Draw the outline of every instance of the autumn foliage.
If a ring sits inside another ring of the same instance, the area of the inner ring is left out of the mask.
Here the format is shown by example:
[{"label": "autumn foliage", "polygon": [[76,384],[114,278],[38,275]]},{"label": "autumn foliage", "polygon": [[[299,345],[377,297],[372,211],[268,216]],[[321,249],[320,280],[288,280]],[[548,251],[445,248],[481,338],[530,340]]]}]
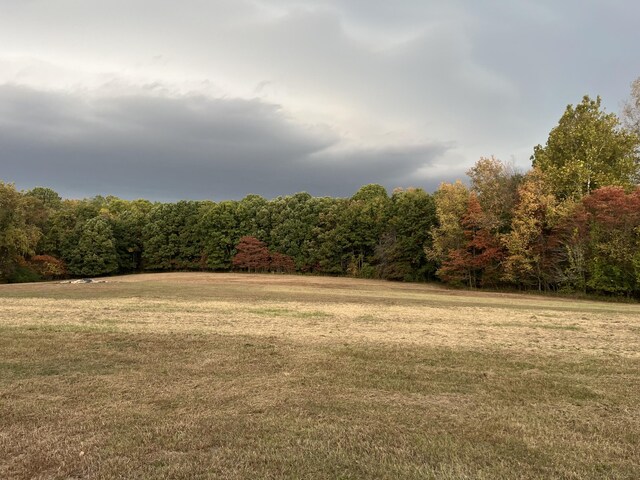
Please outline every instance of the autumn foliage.
[{"label": "autumn foliage", "polygon": [[295,271],[295,264],[293,260],[290,256],[276,252],[270,252],[265,243],[254,237],[250,236],[243,236],[235,247],[237,252],[231,261],[234,267],[256,272],[267,272],[265,271],[288,273]]},{"label": "autumn foliage", "polygon": [[602,293],[618,294],[638,290],[640,286],[640,188],[628,193],[621,187],[609,186],[598,189],[584,198],[572,217],[566,220],[565,230],[573,232],[573,244],[578,246],[589,261],[584,263],[581,273],[586,289]]},{"label": "autumn foliage", "polygon": [[68,272],[65,263],[59,259],[49,255],[37,255],[30,258],[29,263],[30,267],[40,275],[45,280],[51,280],[66,277]]},{"label": "autumn foliage", "polygon": [[243,200],[158,202],[102,197],[80,200],[64,200],[54,191],[40,186],[24,193],[0,181],[0,282],[32,281],[70,276],[94,276],[121,273],[189,270],[310,273],[408,281],[439,281],[469,288],[508,288],[640,297],[640,113],[636,82],[634,101],[627,105],[624,125],[612,114],[602,111],[600,99],[584,98],[580,105],[568,107],[545,144],[534,148],[532,169],[521,173],[512,165],[493,157],[480,158],[467,172],[468,182],[443,183],[434,194],[419,188],[397,188],[390,197],[384,185],[366,184],[348,198],[314,197],[305,192],[268,200],[258,195],[247,195]]},{"label": "autumn foliage", "polygon": [[290,256],[276,252],[272,252],[270,255],[270,262],[269,267],[271,271],[286,273],[290,273],[295,271],[295,265],[294,261]]},{"label": "autumn foliage", "polygon": [[503,250],[496,236],[491,233],[483,221],[485,217],[476,195],[472,193],[469,198],[466,212],[462,218],[463,235],[464,239],[461,247],[451,251],[448,258],[438,272],[442,279],[454,283],[461,283],[473,288],[480,286],[495,285],[499,279],[499,265],[504,255]]},{"label": "autumn foliage", "polygon": [[237,254],[232,258],[232,263],[234,267],[242,269],[247,269],[247,271],[265,271],[269,269],[270,261],[270,255],[265,243],[251,236],[246,236],[241,238],[236,247]]}]

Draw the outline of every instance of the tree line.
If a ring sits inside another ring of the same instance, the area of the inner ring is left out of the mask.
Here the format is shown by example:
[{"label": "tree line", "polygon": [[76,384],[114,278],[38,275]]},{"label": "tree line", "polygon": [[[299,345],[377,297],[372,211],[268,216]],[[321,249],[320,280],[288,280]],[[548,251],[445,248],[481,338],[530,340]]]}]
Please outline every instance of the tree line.
[{"label": "tree line", "polygon": [[146,271],[222,271],[237,270],[310,273],[411,281],[438,280],[455,285],[583,292],[640,297],[640,83],[640,78],[633,85],[631,98],[620,117],[602,110],[600,98],[584,97],[580,104],[568,106],[545,144],[534,147],[531,170],[522,174],[497,158],[482,158],[467,172],[468,182],[443,183],[433,195],[419,188],[395,189],[391,195],[380,185],[365,185],[349,198],[313,197],[305,192],[268,200],[255,194],[238,201],[183,201],[167,203],[99,196],[82,200],[66,200],[47,187],[18,192],[12,184],[0,182],[0,281],[18,282],[62,278],[66,276],[95,276]]}]

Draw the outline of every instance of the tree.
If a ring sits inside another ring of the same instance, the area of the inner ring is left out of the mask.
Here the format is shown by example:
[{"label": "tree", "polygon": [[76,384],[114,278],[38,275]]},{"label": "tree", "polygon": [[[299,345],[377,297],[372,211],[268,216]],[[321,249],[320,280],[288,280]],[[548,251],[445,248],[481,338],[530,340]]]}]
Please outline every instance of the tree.
[{"label": "tree", "polygon": [[49,188],[43,187],[36,187],[26,192],[26,195],[39,199],[44,207],[54,209],[60,208],[62,204],[62,200],[59,194],[53,190]]},{"label": "tree", "polygon": [[143,231],[143,248],[142,259],[145,270],[192,270],[202,268],[202,259],[204,250],[203,239],[200,233],[200,220],[207,207],[207,202],[185,201],[180,201],[173,204],[168,203],[155,205],[149,213],[148,222]]},{"label": "tree", "polygon": [[633,186],[640,170],[637,148],[640,140],[636,134],[620,127],[620,122],[615,114],[608,114],[601,110],[601,99],[592,100],[586,95],[580,104],[575,107],[568,105],[558,124],[550,133],[545,146],[536,146],[532,157],[533,165],[546,174],[555,194],[560,199],[570,198],[579,199],[600,187],[610,185],[629,187]]},{"label": "tree", "polygon": [[442,183],[434,196],[436,211],[437,225],[430,229],[430,244],[425,247],[426,256],[440,265],[449,258],[449,253],[462,247],[465,239],[462,221],[467,210],[470,194],[469,189],[461,182],[457,180],[454,184]]},{"label": "tree", "polygon": [[485,227],[484,213],[475,192],[468,199],[466,212],[462,218],[461,225],[463,229],[463,241],[459,248],[451,251],[436,274],[445,281],[455,283],[465,283],[472,288],[480,286],[495,285],[499,280],[500,263],[503,257],[503,250],[496,237]]},{"label": "tree", "polygon": [[484,157],[480,158],[473,167],[466,172],[471,181],[471,191],[476,193],[484,214],[484,227],[495,233],[504,233],[508,231],[516,199],[517,188],[522,179],[521,175],[516,173],[512,165],[503,162],[492,156],[488,158]]},{"label": "tree", "polygon": [[268,201],[259,195],[252,194],[248,195],[238,202],[236,213],[240,235],[248,236],[252,236],[260,239],[266,241],[269,237],[271,226],[270,212],[268,206]]},{"label": "tree", "polygon": [[292,257],[278,252],[270,252],[269,270],[274,272],[291,273],[295,271],[295,263]]},{"label": "tree", "polygon": [[35,270],[42,279],[47,280],[51,280],[64,277],[67,275],[67,268],[63,261],[52,256],[48,255],[37,255],[29,258],[29,264],[33,270]]},{"label": "tree", "polygon": [[502,241],[507,251],[506,257],[503,264],[504,270],[504,279],[519,286],[533,286],[540,290],[548,290],[556,278],[553,272],[557,265],[558,258],[554,256],[560,247],[557,237],[553,232],[558,223],[567,212],[566,206],[560,205],[544,175],[538,168],[534,168],[524,178],[517,191],[517,202],[513,212],[510,231],[502,236]]},{"label": "tree", "polygon": [[203,254],[206,259],[206,267],[213,270],[226,270],[232,268],[232,258],[235,252],[235,247],[242,235],[239,228],[237,212],[238,206],[238,202],[234,201],[224,201],[217,203],[213,203],[203,208],[203,212],[199,221],[198,227],[203,243]]},{"label": "tree", "polygon": [[269,209],[271,213],[272,225],[269,240],[269,246],[274,249],[293,258],[297,266],[302,270],[310,270],[312,266],[312,245],[314,238],[314,229],[318,223],[323,204],[322,199],[316,199],[304,191],[291,196],[279,197],[269,202]]},{"label": "tree", "polygon": [[149,221],[149,212],[153,208],[153,204],[146,200],[136,200],[132,201],[122,200],[115,197],[108,197],[108,213],[111,227],[113,231],[118,258],[118,270],[121,272],[132,272],[140,269],[142,260],[143,242],[143,234],[145,226]]},{"label": "tree", "polygon": [[71,260],[69,263],[69,271],[72,275],[85,276],[96,276],[114,273],[118,267],[118,259],[115,242],[111,228],[107,220],[101,217],[97,217],[86,221],[81,227],[79,240],[77,245],[73,252]]},{"label": "tree", "polygon": [[[143,231],[143,246],[142,261],[145,270],[170,270],[174,268],[175,264],[175,259],[179,254],[178,236],[182,226],[173,222],[174,217],[173,213],[174,209],[172,204],[157,204],[150,210],[148,222]],[[178,222],[182,221],[178,218],[174,218]]]},{"label": "tree", "polygon": [[385,188],[379,185],[372,184],[361,187],[350,199],[330,199],[321,206],[316,225],[313,231],[314,239],[309,243],[319,270],[326,273],[339,274],[347,274],[360,277],[370,277],[376,274],[373,265],[375,258],[375,251],[387,224],[390,204],[390,200]]},{"label": "tree", "polygon": [[387,279],[411,281],[422,280],[432,277],[435,272],[435,265],[427,257],[425,253],[425,246],[429,240],[429,230],[436,225],[436,209],[433,197],[421,189],[417,188],[395,189],[391,199],[391,204],[389,208],[389,217],[386,228],[375,249],[375,260],[379,276]]},{"label": "tree", "polygon": [[233,258],[232,263],[234,267],[243,269],[246,268],[248,272],[255,271],[264,271],[269,269],[270,265],[270,254],[265,243],[254,237],[250,236],[243,236],[235,247],[237,252]]},{"label": "tree", "polygon": [[44,233],[37,247],[37,254],[46,254],[60,258],[68,264],[77,245],[79,240],[81,225],[89,219],[94,218],[99,214],[99,210],[85,201],[75,200],[64,200],[59,208],[50,213]]},{"label": "tree", "polygon": [[20,192],[16,191],[14,185],[0,182],[0,281],[6,280],[13,272],[22,258],[35,253],[35,248],[41,236],[41,231],[29,221],[29,201]]},{"label": "tree", "polygon": [[370,184],[362,187],[352,196],[343,214],[338,227],[338,235],[342,236],[346,241],[342,259],[347,265],[347,273],[352,276],[370,277],[374,275],[374,270],[372,266],[374,262],[375,249],[378,244],[387,224],[390,204],[390,200],[385,188],[376,184]]},{"label": "tree", "polygon": [[603,187],[583,199],[580,210],[571,224],[585,233],[586,252],[589,260],[586,265],[586,285],[589,290],[600,293],[628,295],[640,292],[638,261],[640,257],[640,188],[628,194],[621,187]]},{"label": "tree", "polygon": [[332,199],[326,198],[324,202],[318,217],[318,222],[312,232],[311,245],[309,251],[311,255],[310,262],[314,270],[322,273],[340,275],[345,273],[348,262],[348,253],[349,243],[346,230],[343,225],[343,219],[350,200],[342,198]]},{"label": "tree", "polygon": [[637,79],[632,82],[630,98],[625,103],[622,112],[622,122],[625,127],[626,128],[640,137],[640,76]]}]

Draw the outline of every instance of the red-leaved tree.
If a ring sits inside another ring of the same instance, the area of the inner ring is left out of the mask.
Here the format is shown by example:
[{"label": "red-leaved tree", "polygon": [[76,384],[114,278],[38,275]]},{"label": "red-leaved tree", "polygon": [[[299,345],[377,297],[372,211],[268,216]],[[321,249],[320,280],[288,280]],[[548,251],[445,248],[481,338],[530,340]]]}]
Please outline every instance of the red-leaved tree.
[{"label": "red-leaved tree", "polygon": [[239,242],[236,246],[236,254],[232,260],[234,267],[244,269],[248,271],[265,271],[290,273],[295,271],[295,263],[292,257],[278,252],[270,252],[263,241],[251,236],[246,236],[241,238]]},{"label": "red-leaved tree", "polygon": [[270,270],[277,272],[290,273],[295,271],[295,263],[292,257],[278,252],[272,252],[270,260]]},{"label": "red-leaved tree", "polygon": [[472,193],[469,198],[467,210],[462,220],[462,226],[464,230],[464,242],[461,248],[456,249],[449,253],[449,257],[438,271],[438,275],[444,280],[456,283],[464,283],[473,288],[483,285],[489,285],[497,283],[499,279],[500,263],[504,257],[504,253],[499,241],[484,224],[484,215],[477,197]]},{"label": "red-leaved tree", "polygon": [[264,271],[269,269],[270,261],[270,254],[264,242],[252,236],[243,236],[235,247],[237,252],[232,261],[234,267],[238,268],[247,269],[247,271]]},{"label": "red-leaved tree", "polygon": [[[595,292],[613,294],[637,294],[640,289],[640,188],[628,193],[621,187],[607,186],[594,191],[583,199],[577,210],[564,226],[565,237],[572,241],[565,241],[568,249],[578,243],[583,248],[586,261],[583,266],[584,288]],[[573,233],[570,237],[566,232]]]}]

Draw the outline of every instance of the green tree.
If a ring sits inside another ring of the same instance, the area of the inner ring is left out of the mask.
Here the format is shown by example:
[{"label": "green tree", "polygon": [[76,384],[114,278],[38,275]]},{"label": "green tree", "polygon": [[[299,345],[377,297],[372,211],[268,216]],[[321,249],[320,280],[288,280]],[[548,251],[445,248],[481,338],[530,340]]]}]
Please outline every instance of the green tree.
[{"label": "green tree", "polygon": [[464,229],[462,223],[467,210],[470,194],[469,190],[460,180],[453,183],[442,183],[434,195],[437,224],[430,229],[429,234],[431,240],[425,248],[427,257],[438,264],[445,262],[449,257],[450,252],[462,248],[465,242]]},{"label": "green tree", "polygon": [[35,248],[41,235],[41,231],[29,221],[31,204],[27,198],[15,189],[14,185],[0,182],[0,280],[5,281],[14,271],[22,257],[35,254]]},{"label": "green tree", "polygon": [[481,157],[473,167],[466,172],[471,181],[471,191],[477,195],[480,204],[484,213],[483,217],[484,227],[495,234],[507,232],[511,222],[511,218],[516,200],[516,194],[518,186],[522,179],[521,175],[516,173],[513,167],[493,157]]},{"label": "green tree", "polygon": [[586,96],[578,106],[568,105],[558,124],[550,133],[545,146],[536,146],[532,157],[533,165],[546,174],[555,194],[560,199],[570,198],[579,199],[600,187],[610,185],[630,187],[635,183],[640,167],[637,151],[638,144],[640,140],[636,134],[626,129],[621,128],[619,120],[615,114],[602,111],[600,96],[595,101]]},{"label": "green tree", "polygon": [[213,270],[229,270],[232,266],[232,258],[235,253],[235,247],[242,236],[238,224],[238,217],[237,212],[238,206],[238,202],[234,201],[224,201],[217,203],[212,203],[204,207],[199,222],[198,227],[203,244],[203,254],[207,268]]},{"label": "green tree", "polygon": [[435,265],[426,257],[425,246],[429,240],[429,230],[436,225],[436,209],[433,197],[420,188],[409,188],[407,189],[396,189],[392,195],[387,226],[375,250],[375,261],[380,277],[388,279],[410,281],[425,280],[431,277],[435,272]]},{"label": "green tree", "polygon": [[352,276],[371,277],[375,275],[375,250],[387,226],[390,203],[390,199],[384,187],[374,184],[361,187],[350,199],[330,199],[324,202],[319,213],[317,225],[314,229],[314,239],[310,244],[314,254],[314,260],[320,272],[335,274],[348,274]]},{"label": "green tree", "polygon": [[44,207],[52,209],[59,209],[62,205],[62,200],[59,194],[53,190],[49,188],[43,187],[36,187],[26,192],[26,195],[32,197],[39,199]]},{"label": "green tree", "polygon": [[376,184],[362,186],[351,198],[340,220],[337,234],[345,241],[342,262],[347,264],[347,273],[354,276],[370,277],[374,275],[373,265],[375,261],[375,250],[387,226],[389,211],[391,204],[390,199],[385,188]]},{"label": "green tree", "polygon": [[108,215],[113,232],[116,248],[118,255],[118,271],[123,272],[130,272],[139,270],[141,266],[143,245],[143,234],[145,226],[148,222],[149,218],[149,213],[153,207],[152,203],[146,200],[138,200],[130,201],[119,199],[115,197],[108,197]]},{"label": "green tree", "polygon": [[270,211],[268,201],[259,195],[252,194],[246,196],[238,203],[236,211],[239,233],[243,236],[253,236],[263,241],[267,241],[270,234],[271,224]]},{"label": "green tree", "polygon": [[37,248],[37,253],[52,255],[61,259],[68,265],[74,255],[80,238],[82,227],[86,221],[99,216],[102,208],[100,202],[93,199],[85,199],[83,200],[64,200],[59,208],[49,212],[49,216],[46,228],[44,230],[44,234]]},{"label": "green tree", "polygon": [[320,202],[318,220],[313,230],[309,248],[309,263],[313,271],[330,274],[340,275],[345,273],[348,261],[344,252],[348,250],[348,242],[345,229],[341,225],[344,214],[350,200],[343,198],[323,198],[317,200]]},{"label": "green tree", "polygon": [[204,256],[204,240],[201,234],[200,221],[201,215],[208,208],[209,202],[180,201],[174,204],[170,203],[157,204],[149,211],[148,222],[143,231],[143,248],[142,259],[145,270],[185,270],[202,269],[206,260]]},{"label": "green tree", "polygon": [[71,259],[68,265],[69,271],[72,275],[83,276],[95,276],[111,274],[117,271],[118,265],[118,257],[112,230],[107,220],[101,217],[96,217],[86,221],[80,228],[80,234],[78,243],[73,251]]},{"label": "green tree", "polygon": [[314,230],[318,225],[321,213],[324,209],[325,202],[321,199],[314,198],[306,192],[302,192],[289,196],[276,198],[268,204],[271,211],[272,226],[270,234],[269,247],[275,251],[293,258],[298,268],[302,271],[310,271],[312,267],[314,254],[313,250]]}]

